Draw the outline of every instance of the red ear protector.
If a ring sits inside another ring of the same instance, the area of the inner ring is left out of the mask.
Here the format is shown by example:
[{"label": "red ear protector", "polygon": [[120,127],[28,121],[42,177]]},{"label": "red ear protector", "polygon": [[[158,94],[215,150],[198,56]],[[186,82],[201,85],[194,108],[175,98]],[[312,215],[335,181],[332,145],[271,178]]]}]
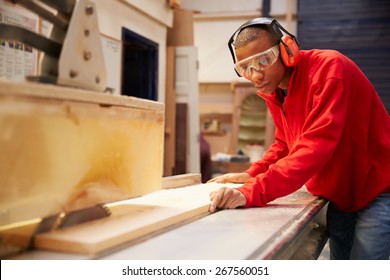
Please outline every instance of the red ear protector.
[{"label": "red ear protector", "polygon": [[297,41],[296,38],[291,36],[292,35],[286,34],[288,35],[285,35],[281,38],[280,49],[282,60],[286,67],[291,67],[297,64],[299,59],[299,46]]},{"label": "red ear protector", "polygon": [[[250,26],[262,25],[266,25],[270,26],[273,31],[279,39],[280,53],[283,62],[286,67],[291,67],[297,64],[299,59],[299,43],[296,37],[283,28],[275,19],[262,17],[260,18],[256,18],[249,21],[240,26],[233,34],[229,40],[228,45],[234,63],[236,63],[236,60],[234,48],[234,43],[237,36],[242,30]],[[238,76],[242,76],[240,74],[236,72]],[[285,34],[283,36],[282,30]]]}]

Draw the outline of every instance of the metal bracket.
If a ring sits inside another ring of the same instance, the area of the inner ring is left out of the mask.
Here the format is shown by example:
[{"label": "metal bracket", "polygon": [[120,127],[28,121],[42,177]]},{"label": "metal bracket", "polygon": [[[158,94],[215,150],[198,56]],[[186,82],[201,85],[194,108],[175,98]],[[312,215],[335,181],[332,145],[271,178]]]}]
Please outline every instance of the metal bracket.
[{"label": "metal bracket", "polygon": [[59,71],[58,84],[73,86],[90,89],[98,91],[104,91],[106,87],[106,75],[102,45],[98,27],[96,8],[93,2],[85,0],[79,0],[76,4],[69,25],[59,60]]},{"label": "metal bracket", "polygon": [[[40,76],[26,77],[28,80],[49,83],[54,83],[66,86],[77,87],[97,91],[106,91],[106,72],[104,60],[102,43],[99,31],[98,22],[95,4],[91,1],[87,0],[68,0],[64,1],[56,0],[11,0],[15,4],[19,4],[32,11],[49,21],[53,24],[53,30],[50,39],[21,27],[5,24],[0,24],[0,38],[4,39],[20,41],[40,50],[44,53],[41,63]],[[44,5],[37,5],[40,2],[58,10],[56,14],[46,9]]]}]

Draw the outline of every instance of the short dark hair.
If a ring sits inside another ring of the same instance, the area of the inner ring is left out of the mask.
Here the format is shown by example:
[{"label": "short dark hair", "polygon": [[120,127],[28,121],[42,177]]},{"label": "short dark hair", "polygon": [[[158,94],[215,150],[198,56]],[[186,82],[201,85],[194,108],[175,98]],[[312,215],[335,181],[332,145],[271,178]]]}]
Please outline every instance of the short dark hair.
[{"label": "short dark hair", "polygon": [[276,45],[279,41],[279,39],[274,32],[272,32],[268,26],[264,25],[254,25],[256,26],[251,26],[247,27],[240,31],[240,33],[238,34],[234,44],[235,49],[240,48],[245,46],[251,42],[259,38],[263,38],[272,42],[274,42],[273,45]]}]

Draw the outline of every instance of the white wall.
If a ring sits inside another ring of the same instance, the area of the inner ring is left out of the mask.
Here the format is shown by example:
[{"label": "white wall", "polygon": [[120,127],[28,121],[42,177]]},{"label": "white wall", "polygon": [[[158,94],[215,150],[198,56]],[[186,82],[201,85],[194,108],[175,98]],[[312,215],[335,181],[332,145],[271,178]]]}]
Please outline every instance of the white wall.
[{"label": "white wall", "polygon": [[[247,0],[243,1],[229,0],[182,0],[182,7],[185,9],[194,10],[194,40],[195,44],[198,48],[199,70],[199,82],[204,83],[220,82],[229,83],[233,81],[243,81],[243,79],[237,77],[233,69],[232,60],[230,53],[227,46],[227,42],[234,31],[243,23],[253,18],[261,16],[262,0]],[[289,5],[291,5],[293,14],[296,14],[297,4],[297,0],[271,0],[271,16],[276,17],[280,23],[292,33],[296,34],[296,24],[294,19],[292,26],[287,26],[285,19]]]},{"label": "white wall", "polygon": [[[121,42],[121,28],[124,27],[159,44],[158,63],[159,67],[158,74],[158,101],[165,102],[166,66],[166,44],[167,28],[172,27],[173,21],[173,11],[170,9],[165,0],[155,0],[151,1],[139,0],[94,0],[95,4],[96,2],[100,32],[105,38],[109,37],[116,41]],[[115,72],[118,78],[121,76],[121,69],[118,70],[117,63],[111,63],[106,67],[112,76]]]},{"label": "white wall", "polygon": [[190,9],[195,11],[199,11],[203,13],[238,13],[242,14],[244,13],[257,11],[260,12],[262,0],[240,0],[242,1],[232,0],[182,0],[182,7],[186,9]]}]

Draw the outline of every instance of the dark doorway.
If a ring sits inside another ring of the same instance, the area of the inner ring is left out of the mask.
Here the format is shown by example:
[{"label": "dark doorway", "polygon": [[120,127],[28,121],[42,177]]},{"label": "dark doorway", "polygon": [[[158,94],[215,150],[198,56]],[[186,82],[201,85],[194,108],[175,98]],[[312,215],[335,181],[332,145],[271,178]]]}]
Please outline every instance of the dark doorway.
[{"label": "dark doorway", "polygon": [[158,78],[158,44],[138,34],[124,28],[122,28],[123,55],[122,58],[122,95],[126,95],[157,101],[158,96],[157,92]]}]

